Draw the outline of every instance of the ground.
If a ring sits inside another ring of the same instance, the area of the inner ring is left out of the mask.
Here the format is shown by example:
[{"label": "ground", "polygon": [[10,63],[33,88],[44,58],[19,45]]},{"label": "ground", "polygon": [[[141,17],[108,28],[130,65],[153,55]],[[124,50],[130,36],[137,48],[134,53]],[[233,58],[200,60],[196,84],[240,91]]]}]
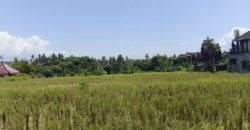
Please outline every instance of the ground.
[{"label": "ground", "polygon": [[250,129],[249,123],[250,109],[250,74],[216,73],[193,73],[179,72],[177,73],[146,73],[126,75],[97,76],[81,77],[40,78],[34,79],[27,77],[12,77],[0,79],[0,129],[12,130],[21,129],[31,130],[36,129],[47,129],[45,130],[66,129],[78,130],[85,129],[112,129],[116,130],[131,129],[167,129],[171,130],[182,129],[195,129],[199,130],[203,129],[210,130],[218,129],[220,130],[224,129],[228,130],[233,129]]}]

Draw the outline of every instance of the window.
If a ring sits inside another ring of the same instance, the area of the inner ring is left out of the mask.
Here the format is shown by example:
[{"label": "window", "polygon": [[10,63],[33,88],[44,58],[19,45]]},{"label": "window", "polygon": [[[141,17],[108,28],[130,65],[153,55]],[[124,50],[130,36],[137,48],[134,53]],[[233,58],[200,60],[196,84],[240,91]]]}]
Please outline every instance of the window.
[{"label": "window", "polygon": [[230,59],[230,64],[233,65],[237,64],[237,59]]},{"label": "window", "polygon": [[248,61],[242,61],[241,64],[242,69],[248,69]]}]

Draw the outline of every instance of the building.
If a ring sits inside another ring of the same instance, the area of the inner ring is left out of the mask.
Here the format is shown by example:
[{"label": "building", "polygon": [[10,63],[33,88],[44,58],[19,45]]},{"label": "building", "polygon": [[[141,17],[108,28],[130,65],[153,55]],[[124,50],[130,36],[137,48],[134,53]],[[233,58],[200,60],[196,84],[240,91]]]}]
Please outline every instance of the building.
[{"label": "building", "polygon": [[179,57],[182,58],[187,59],[189,63],[192,63],[199,60],[200,54],[199,52],[188,52],[185,54],[180,54]]},{"label": "building", "polygon": [[240,36],[239,31],[240,30],[235,30],[235,38],[232,42],[232,47],[230,51],[230,63],[229,68],[231,72],[239,72],[241,73],[250,72],[250,63],[249,65],[250,57],[250,31]]},{"label": "building", "polygon": [[16,75],[20,73],[19,71],[9,66],[5,63],[3,62],[4,61],[0,62],[0,77],[8,76],[12,75]]}]

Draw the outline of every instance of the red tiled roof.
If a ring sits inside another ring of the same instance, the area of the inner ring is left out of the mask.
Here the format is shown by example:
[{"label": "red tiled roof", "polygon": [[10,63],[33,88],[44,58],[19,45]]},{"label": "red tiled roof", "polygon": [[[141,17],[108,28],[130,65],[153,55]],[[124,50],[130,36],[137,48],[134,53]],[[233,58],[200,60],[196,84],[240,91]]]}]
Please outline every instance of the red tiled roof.
[{"label": "red tiled roof", "polygon": [[10,74],[16,74],[21,73],[19,71],[9,66],[3,62],[0,62],[0,76],[2,76]]},{"label": "red tiled roof", "polygon": [[11,67],[6,64],[5,65],[4,63],[5,67],[10,74],[15,74],[19,73],[19,71]]},{"label": "red tiled roof", "polygon": [[10,74],[9,73],[6,68],[3,62],[0,62],[0,76],[6,75]]}]

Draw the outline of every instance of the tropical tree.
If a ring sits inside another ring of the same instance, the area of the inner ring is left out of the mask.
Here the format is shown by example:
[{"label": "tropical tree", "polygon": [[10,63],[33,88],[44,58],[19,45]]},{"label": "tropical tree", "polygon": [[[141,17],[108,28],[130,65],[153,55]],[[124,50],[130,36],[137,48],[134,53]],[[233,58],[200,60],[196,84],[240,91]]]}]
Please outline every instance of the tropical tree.
[{"label": "tropical tree", "polygon": [[221,58],[221,50],[219,44],[216,44],[214,40],[215,39],[210,39],[208,36],[207,39],[203,40],[202,46],[201,49],[201,55],[203,62],[207,63],[205,64],[213,65],[213,66],[217,63],[218,63]]},{"label": "tropical tree", "polygon": [[13,63],[10,65],[20,71],[22,73],[31,74],[32,70],[32,66],[31,65],[28,61],[23,59],[19,60],[17,59],[19,58],[15,58]]}]

